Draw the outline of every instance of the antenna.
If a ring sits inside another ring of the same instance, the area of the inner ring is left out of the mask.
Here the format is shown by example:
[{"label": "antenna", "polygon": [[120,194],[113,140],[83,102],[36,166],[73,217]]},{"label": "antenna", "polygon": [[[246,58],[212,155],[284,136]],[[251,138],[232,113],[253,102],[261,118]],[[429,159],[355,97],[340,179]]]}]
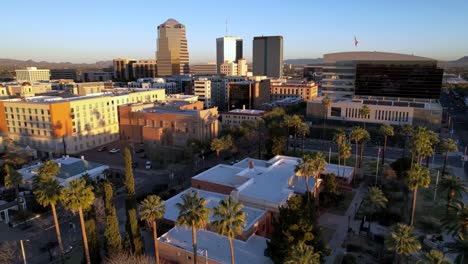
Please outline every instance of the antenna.
[{"label": "antenna", "polygon": [[225,36],[229,35],[228,34],[228,21],[226,18],[225,23]]}]

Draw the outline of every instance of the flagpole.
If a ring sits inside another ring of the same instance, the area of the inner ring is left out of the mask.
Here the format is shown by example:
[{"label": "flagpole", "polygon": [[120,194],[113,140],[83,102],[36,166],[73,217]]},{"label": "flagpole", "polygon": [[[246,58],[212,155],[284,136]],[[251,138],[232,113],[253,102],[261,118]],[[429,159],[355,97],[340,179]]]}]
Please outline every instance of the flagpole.
[{"label": "flagpole", "polygon": [[377,161],[376,166],[375,184],[376,186],[377,184],[377,180],[379,168],[379,162],[380,154],[381,150],[379,146]]},{"label": "flagpole", "polygon": [[437,190],[439,178],[439,171],[437,171],[436,186],[435,185],[434,196],[434,202],[435,202],[437,194]]}]

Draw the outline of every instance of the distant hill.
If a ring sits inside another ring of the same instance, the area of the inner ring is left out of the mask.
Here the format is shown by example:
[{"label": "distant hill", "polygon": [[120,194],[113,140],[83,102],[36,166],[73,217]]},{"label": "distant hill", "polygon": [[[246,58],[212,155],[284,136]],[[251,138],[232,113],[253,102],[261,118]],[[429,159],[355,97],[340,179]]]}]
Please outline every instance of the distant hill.
[{"label": "distant hill", "polygon": [[449,61],[440,61],[439,60],[438,65],[445,68],[455,68],[453,67],[462,68],[468,68],[468,56],[465,56],[457,60]]},{"label": "distant hill", "polygon": [[34,67],[50,69],[62,69],[66,68],[81,69],[98,69],[107,68],[112,66],[112,61],[99,61],[95,63],[82,63],[60,62],[59,63],[53,62],[41,61],[37,62],[32,60],[28,60],[24,61],[23,60],[5,59],[0,58],[0,70],[9,70],[22,69],[26,67]]},{"label": "distant hill", "polygon": [[304,59],[288,59],[284,60],[284,63],[287,64],[300,65],[315,64],[319,64],[323,63],[323,59],[321,58],[306,58]]}]

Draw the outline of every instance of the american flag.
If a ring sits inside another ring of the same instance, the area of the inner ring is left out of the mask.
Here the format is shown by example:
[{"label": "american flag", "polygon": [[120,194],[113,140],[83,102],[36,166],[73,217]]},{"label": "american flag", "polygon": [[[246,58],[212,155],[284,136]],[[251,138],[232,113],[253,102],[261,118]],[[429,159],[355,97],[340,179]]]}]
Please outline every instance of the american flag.
[{"label": "american flag", "polygon": [[358,41],[355,35],[354,37],[354,42],[355,46],[357,46],[359,42]]}]

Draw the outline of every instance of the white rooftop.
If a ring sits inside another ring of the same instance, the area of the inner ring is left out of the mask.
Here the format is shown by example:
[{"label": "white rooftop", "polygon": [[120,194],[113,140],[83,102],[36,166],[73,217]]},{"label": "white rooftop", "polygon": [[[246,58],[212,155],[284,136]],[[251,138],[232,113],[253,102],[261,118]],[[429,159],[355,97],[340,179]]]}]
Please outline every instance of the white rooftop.
[{"label": "white rooftop", "polygon": [[[226,199],[227,195],[212,192],[201,190],[194,188],[190,188],[169,199],[164,202],[166,209],[164,216],[165,219],[176,222],[179,212],[176,204],[182,202],[181,196],[185,194],[190,191],[198,192],[199,196],[207,200],[206,208],[209,208],[210,210],[218,205],[220,201]],[[263,210],[252,208],[253,207],[244,206],[242,210],[246,213],[246,225],[243,230],[246,231],[250,229],[266,212]],[[210,222],[217,220],[210,212]]]},{"label": "white rooftop", "polygon": [[195,179],[209,182],[216,183],[227,186],[238,187],[245,183],[249,179],[244,177],[236,175],[245,169],[232,166],[220,164],[207,170],[193,177]]},{"label": "white rooftop", "polygon": [[227,113],[240,114],[244,114],[257,115],[261,115],[265,113],[267,111],[262,110],[248,109],[235,109],[230,111]]},{"label": "white rooftop", "polygon": [[[247,241],[233,239],[234,254],[236,262],[237,263],[261,264],[272,263],[271,259],[265,256],[264,252],[267,246],[268,239],[253,234]],[[199,256],[205,256],[205,251],[208,251],[208,258],[219,263],[230,263],[231,259],[229,247],[229,242],[227,237],[218,235],[217,233],[203,230],[197,230],[197,243],[199,251]],[[191,230],[181,227],[175,227],[162,236],[158,238],[159,242],[179,248],[191,253],[193,250]]]}]

